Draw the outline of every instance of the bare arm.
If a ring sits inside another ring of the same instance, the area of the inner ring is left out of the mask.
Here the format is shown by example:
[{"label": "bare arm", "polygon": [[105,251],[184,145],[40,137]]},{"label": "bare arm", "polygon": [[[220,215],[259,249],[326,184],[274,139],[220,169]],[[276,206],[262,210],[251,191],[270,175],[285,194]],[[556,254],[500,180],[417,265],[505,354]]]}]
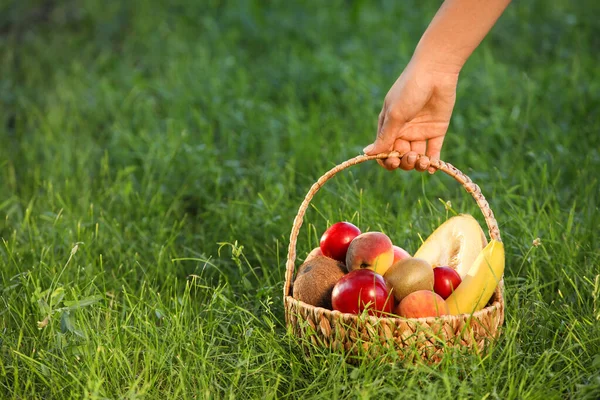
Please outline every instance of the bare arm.
[{"label": "bare arm", "polygon": [[439,158],[442,146],[455,102],[458,75],[466,61],[484,38],[508,5],[511,0],[445,0],[420,40],[409,63],[387,94],[379,118],[377,136],[375,142],[365,148],[365,154],[375,154],[387,151],[396,150],[402,154],[411,153],[402,158],[402,164],[398,158],[389,158],[380,163],[388,169],[400,168],[408,170],[413,169],[423,170],[422,165],[415,165],[417,154],[425,154],[431,158]]},{"label": "bare arm", "polygon": [[510,0],[445,0],[420,40],[415,51],[414,56],[457,67],[461,69],[468,58],[481,42],[494,25],[510,2]]}]

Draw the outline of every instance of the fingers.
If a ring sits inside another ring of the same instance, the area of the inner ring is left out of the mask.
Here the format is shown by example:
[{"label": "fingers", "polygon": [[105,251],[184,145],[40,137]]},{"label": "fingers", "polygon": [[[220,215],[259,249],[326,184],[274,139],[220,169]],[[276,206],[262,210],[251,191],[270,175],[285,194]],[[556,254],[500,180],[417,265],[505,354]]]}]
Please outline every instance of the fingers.
[{"label": "fingers", "polygon": [[410,150],[420,155],[424,155],[426,151],[427,146],[427,142],[423,140],[421,141],[414,141],[410,142]]},{"label": "fingers", "polygon": [[[375,142],[364,148],[363,152],[368,155],[376,154],[393,150],[397,151],[402,148],[410,149],[410,144],[404,140],[405,143],[397,146],[395,142],[396,141],[395,134],[400,127],[397,120],[394,123],[394,119],[388,115],[386,118],[386,112],[384,108],[379,115],[378,122],[378,133]],[[390,171],[398,168],[400,164],[400,158],[396,157],[391,157],[381,160],[377,160],[378,164]],[[401,155],[404,152],[400,152]]]},{"label": "fingers", "polygon": [[445,136],[441,135],[430,139],[429,140],[427,144],[427,150],[425,154],[430,158],[433,159],[439,159]]},{"label": "fingers", "polygon": [[424,160],[421,160],[426,150],[427,142],[423,140],[411,141],[401,139],[397,139],[394,149],[402,155],[402,159],[399,164],[399,169],[408,170],[416,169],[421,171],[425,169],[421,166],[426,163],[428,166],[428,159]]},{"label": "fingers", "polygon": [[400,156],[402,158],[394,157],[389,157],[385,159],[377,161],[381,166],[390,171],[399,168],[407,171],[414,169],[420,172],[427,170],[431,173],[435,172],[435,168],[430,168],[430,158],[422,153],[418,153],[413,151],[409,151]]},{"label": "fingers", "polygon": [[[380,132],[381,130],[385,115],[383,108],[378,117],[378,123],[377,132]],[[371,144],[366,147],[362,151],[366,154],[372,154],[372,149],[374,148],[374,144]],[[391,169],[387,167],[386,168],[385,160],[377,159],[377,163],[381,166],[387,169]]]},{"label": "fingers", "polygon": [[418,172],[423,172],[428,169],[428,168],[430,164],[430,158],[424,155],[421,155],[415,164],[415,170],[420,171]]},{"label": "fingers", "polygon": [[393,150],[397,152],[401,155],[402,155],[411,151],[411,142],[407,140],[401,138],[397,138],[394,144]]},{"label": "fingers", "polygon": [[[401,157],[389,157],[385,159],[377,161],[381,166],[390,171],[399,168],[406,170],[410,170],[415,169],[420,172],[427,170],[430,164],[430,158],[434,158],[425,154],[437,154],[436,158],[439,158],[439,152],[440,148],[435,146],[438,144],[434,139],[434,146],[432,149],[428,142],[422,141],[415,141],[411,142],[403,139],[397,139],[394,143],[393,150],[399,153]],[[432,168],[428,170],[431,174],[436,170]],[[443,143],[443,137],[441,141]]]},{"label": "fingers", "polygon": [[428,142],[424,141],[409,141],[402,139],[396,139],[393,149],[401,155],[401,158],[394,157],[390,157],[384,160],[378,160],[380,165],[389,170],[393,170],[399,168],[407,171],[414,169],[420,172],[427,170],[431,173],[435,172],[435,168],[429,168],[431,159],[439,159],[440,152],[444,137],[440,136],[429,140]]},{"label": "fingers", "polygon": [[384,160],[376,160],[380,165],[390,171],[395,169],[400,168],[404,170],[410,170],[414,169],[420,172],[427,170],[430,164],[430,160],[427,156],[411,151],[402,156],[402,158],[394,157],[390,157]]},{"label": "fingers", "polygon": [[405,122],[405,121],[400,118],[396,117],[387,111],[382,110],[379,117],[378,124],[378,130],[377,137],[374,143],[364,148],[363,151],[365,154],[370,155],[391,151],[395,142],[397,133],[399,132]]},{"label": "fingers", "polygon": [[[432,160],[436,159],[440,159],[441,150],[444,142],[445,135],[441,135],[430,139],[428,142],[426,155]],[[436,170],[433,168],[429,168],[428,171],[432,175]]]},{"label": "fingers", "polygon": [[[439,159],[444,140],[445,132],[440,132],[439,126],[427,126],[422,123],[406,126],[406,121],[397,113],[393,114],[383,108],[378,119],[378,132],[376,141],[363,149],[365,154],[372,155],[396,150],[401,157],[391,157],[377,161],[381,166],[388,170],[400,168],[407,171],[415,169],[421,172],[427,170],[431,173],[435,172],[434,168],[429,167],[430,160]],[[432,136],[437,133],[442,133],[438,136]]]},{"label": "fingers", "polygon": [[404,154],[401,160],[400,164],[400,168],[407,171],[410,170],[414,169],[415,165],[416,162],[418,158],[418,154],[413,151],[411,151],[405,154]]},{"label": "fingers", "polygon": [[396,157],[391,157],[381,160],[377,160],[377,161],[381,166],[390,171],[398,168],[400,164],[400,158]]},{"label": "fingers", "polygon": [[385,119],[385,114],[383,108],[378,117],[378,121],[377,132],[380,132],[382,128],[384,119]]},{"label": "fingers", "polygon": [[[410,151],[411,147],[410,142],[406,140],[402,139],[396,139],[392,150],[398,152],[401,156],[406,153]],[[383,160],[378,160],[378,163],[383,167],[389,170],[397,169],[400,165],[400,157],[389,157]]]},{"label": "fingers", "polygon": [[425,155],[410,151],[402,156],[399,167],[404,170],[410,170],[414,169],[420,172],[422,172],[428,169],[430,165],[430,159]]}]

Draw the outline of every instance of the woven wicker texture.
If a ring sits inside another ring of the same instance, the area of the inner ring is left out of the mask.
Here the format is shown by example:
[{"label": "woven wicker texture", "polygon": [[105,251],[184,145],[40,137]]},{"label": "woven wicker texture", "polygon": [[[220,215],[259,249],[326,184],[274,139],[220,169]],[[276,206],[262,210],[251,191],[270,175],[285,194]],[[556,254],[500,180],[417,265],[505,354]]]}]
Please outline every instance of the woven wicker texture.
[{"label": "woven wicker texture", "polygon": [[[475,351],[484,351],[488,343],[498,337],[504,318],[503,280],[499,285],[485,308],[470,315],[446,316],[439,318],[427,318],[409,319],[398,317],[379,318],[375,316],[346,314],[307,304],[292,297],[291,290],[295,267],[297,238],[307,209],[311,201],[320,188],[340,171],[369,160],[384,159],[391,156],[400,156],[395,151],[371,156],[359,155],[336,166],[327,172],[314,183],[305,197],[293,222],[288,250],[284,290],[284,301],[286,322],[297,337],[303,339],[303,343],[327,348],[336,351],[342,351],[349,355],[348,361],[357,360],[361,357],[378,357],[388,355],[391,360],[418,358],[431,363],[438,362],[447,348],[454,347]],[[440,160],[430,160],[425,156],[420,156],[420,162],[445,173],[454,178],[474,198],[484,217],[489,231],[490,238],[501,242],[499,229],[493,213],[481,190],[469,177],[453,166]]]}]

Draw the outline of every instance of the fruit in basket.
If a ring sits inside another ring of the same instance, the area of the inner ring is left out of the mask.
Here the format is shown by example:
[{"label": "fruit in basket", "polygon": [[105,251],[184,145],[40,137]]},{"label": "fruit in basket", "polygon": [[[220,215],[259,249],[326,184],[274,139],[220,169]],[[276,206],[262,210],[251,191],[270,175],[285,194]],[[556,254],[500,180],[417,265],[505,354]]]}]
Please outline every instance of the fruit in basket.
[{"label": "fruit in basket", "polygon": [[444,299],[450,296],[455,289],[459,286],[462,280],[459,274],[453,269],[447,266],[438,266],[433,269],[434,280],[434,284],[433,289],[438,294]]},{"label": "fruit in basket", "polygon": [[348,248],[346,259],[346,266],[349,271],[360,269],[371,269],[382,276],[392,264],[394,257],[393,244],[389,237],[385,234],[381,232],[366,232],[359,235],[352,240]]},{"label": "fruit in basket", "polygon": [[392,264],[392,265],[401,260],[411,257],[410,253],[409,253],[405,250],[397,245],[393,245],[394,258]]},{"label": "fruit in basket", "polygon": [[438,227],[424,242],[414,255],[414,257],[421,258],[429,262],[433,267],[440,266],[449,266],[457,271],[463,280],[471,266],[487,243],[484,233],[476,219],[470,215],[462,214],[457,216],[452,217]]},{"label": "fruit in basket", "polygon": [[320,238],[320,248],[324,256],[326,256],[342,262],[346,262],[346,254],[349,246],[352,240],[362,233],[360,229],[350,222],[342,221],[334,224],[327,229]]},{"label": "fruit in basket", "polygon": [[340,262],[324,256],[315,256],[301,265],[298,270],[298,274],[293,285],[293,297],[306,303],[315,306],[331,309],[331,296],[333,288],[338,281],[344,276],[346,272],[344,264]]},{"label": "fruit in basket", "polygon": [[310,251],[309,253],[305,259],[305,263],[306,262],[313,258],[317,256],[324,256],[320,247],[317,247]]},{"label": "fruit in basket", "polygon": [[489,244],[482,250],[461,283],[446,300],[449,310],[452,315],[469,314],[484,308],[492,296],[504,273],[505,261],[504,247],[502,242],[491,240]]},{"label": "fruit in basket", "polygon": [[345,313],[360,314],[365,310],[371,315],[381,316],[392,312],[394,303],[393,298],[390,294],[382,276],[369,269],[358,269],[350,272],[343,276],[335,285],[332,292],[332,309]]},{"label": "fruit in basket", "polygon": [[390,267],[384,275],[384,278],[394,297],[399,302],[409,294],[419,290],[432,290],[434,285],[434,276],[432,267],[428,262],[422,259],[412,257],[401,260]]},{"label": "fruit in basket", "polygon": [[406,318],[413,318],[436,317],[449,314],[448,306],[442,297],[430,290],[418,290],[407,295],[398,305],[394,310],[396,314]]}]

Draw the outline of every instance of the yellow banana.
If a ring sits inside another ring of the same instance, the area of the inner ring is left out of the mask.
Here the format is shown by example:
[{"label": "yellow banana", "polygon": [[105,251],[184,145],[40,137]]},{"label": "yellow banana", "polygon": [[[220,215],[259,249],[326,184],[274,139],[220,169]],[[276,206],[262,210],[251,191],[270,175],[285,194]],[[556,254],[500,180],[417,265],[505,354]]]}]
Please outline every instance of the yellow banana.
[{"label": "yellow banana", "polygon": [[503,243],[492,239],[485,248],[483,248],[459,286],[454,291],[446,300],[451,315],[470,314],[485,307],[495,290],[504,273],[505,261],[504,248]]}]

